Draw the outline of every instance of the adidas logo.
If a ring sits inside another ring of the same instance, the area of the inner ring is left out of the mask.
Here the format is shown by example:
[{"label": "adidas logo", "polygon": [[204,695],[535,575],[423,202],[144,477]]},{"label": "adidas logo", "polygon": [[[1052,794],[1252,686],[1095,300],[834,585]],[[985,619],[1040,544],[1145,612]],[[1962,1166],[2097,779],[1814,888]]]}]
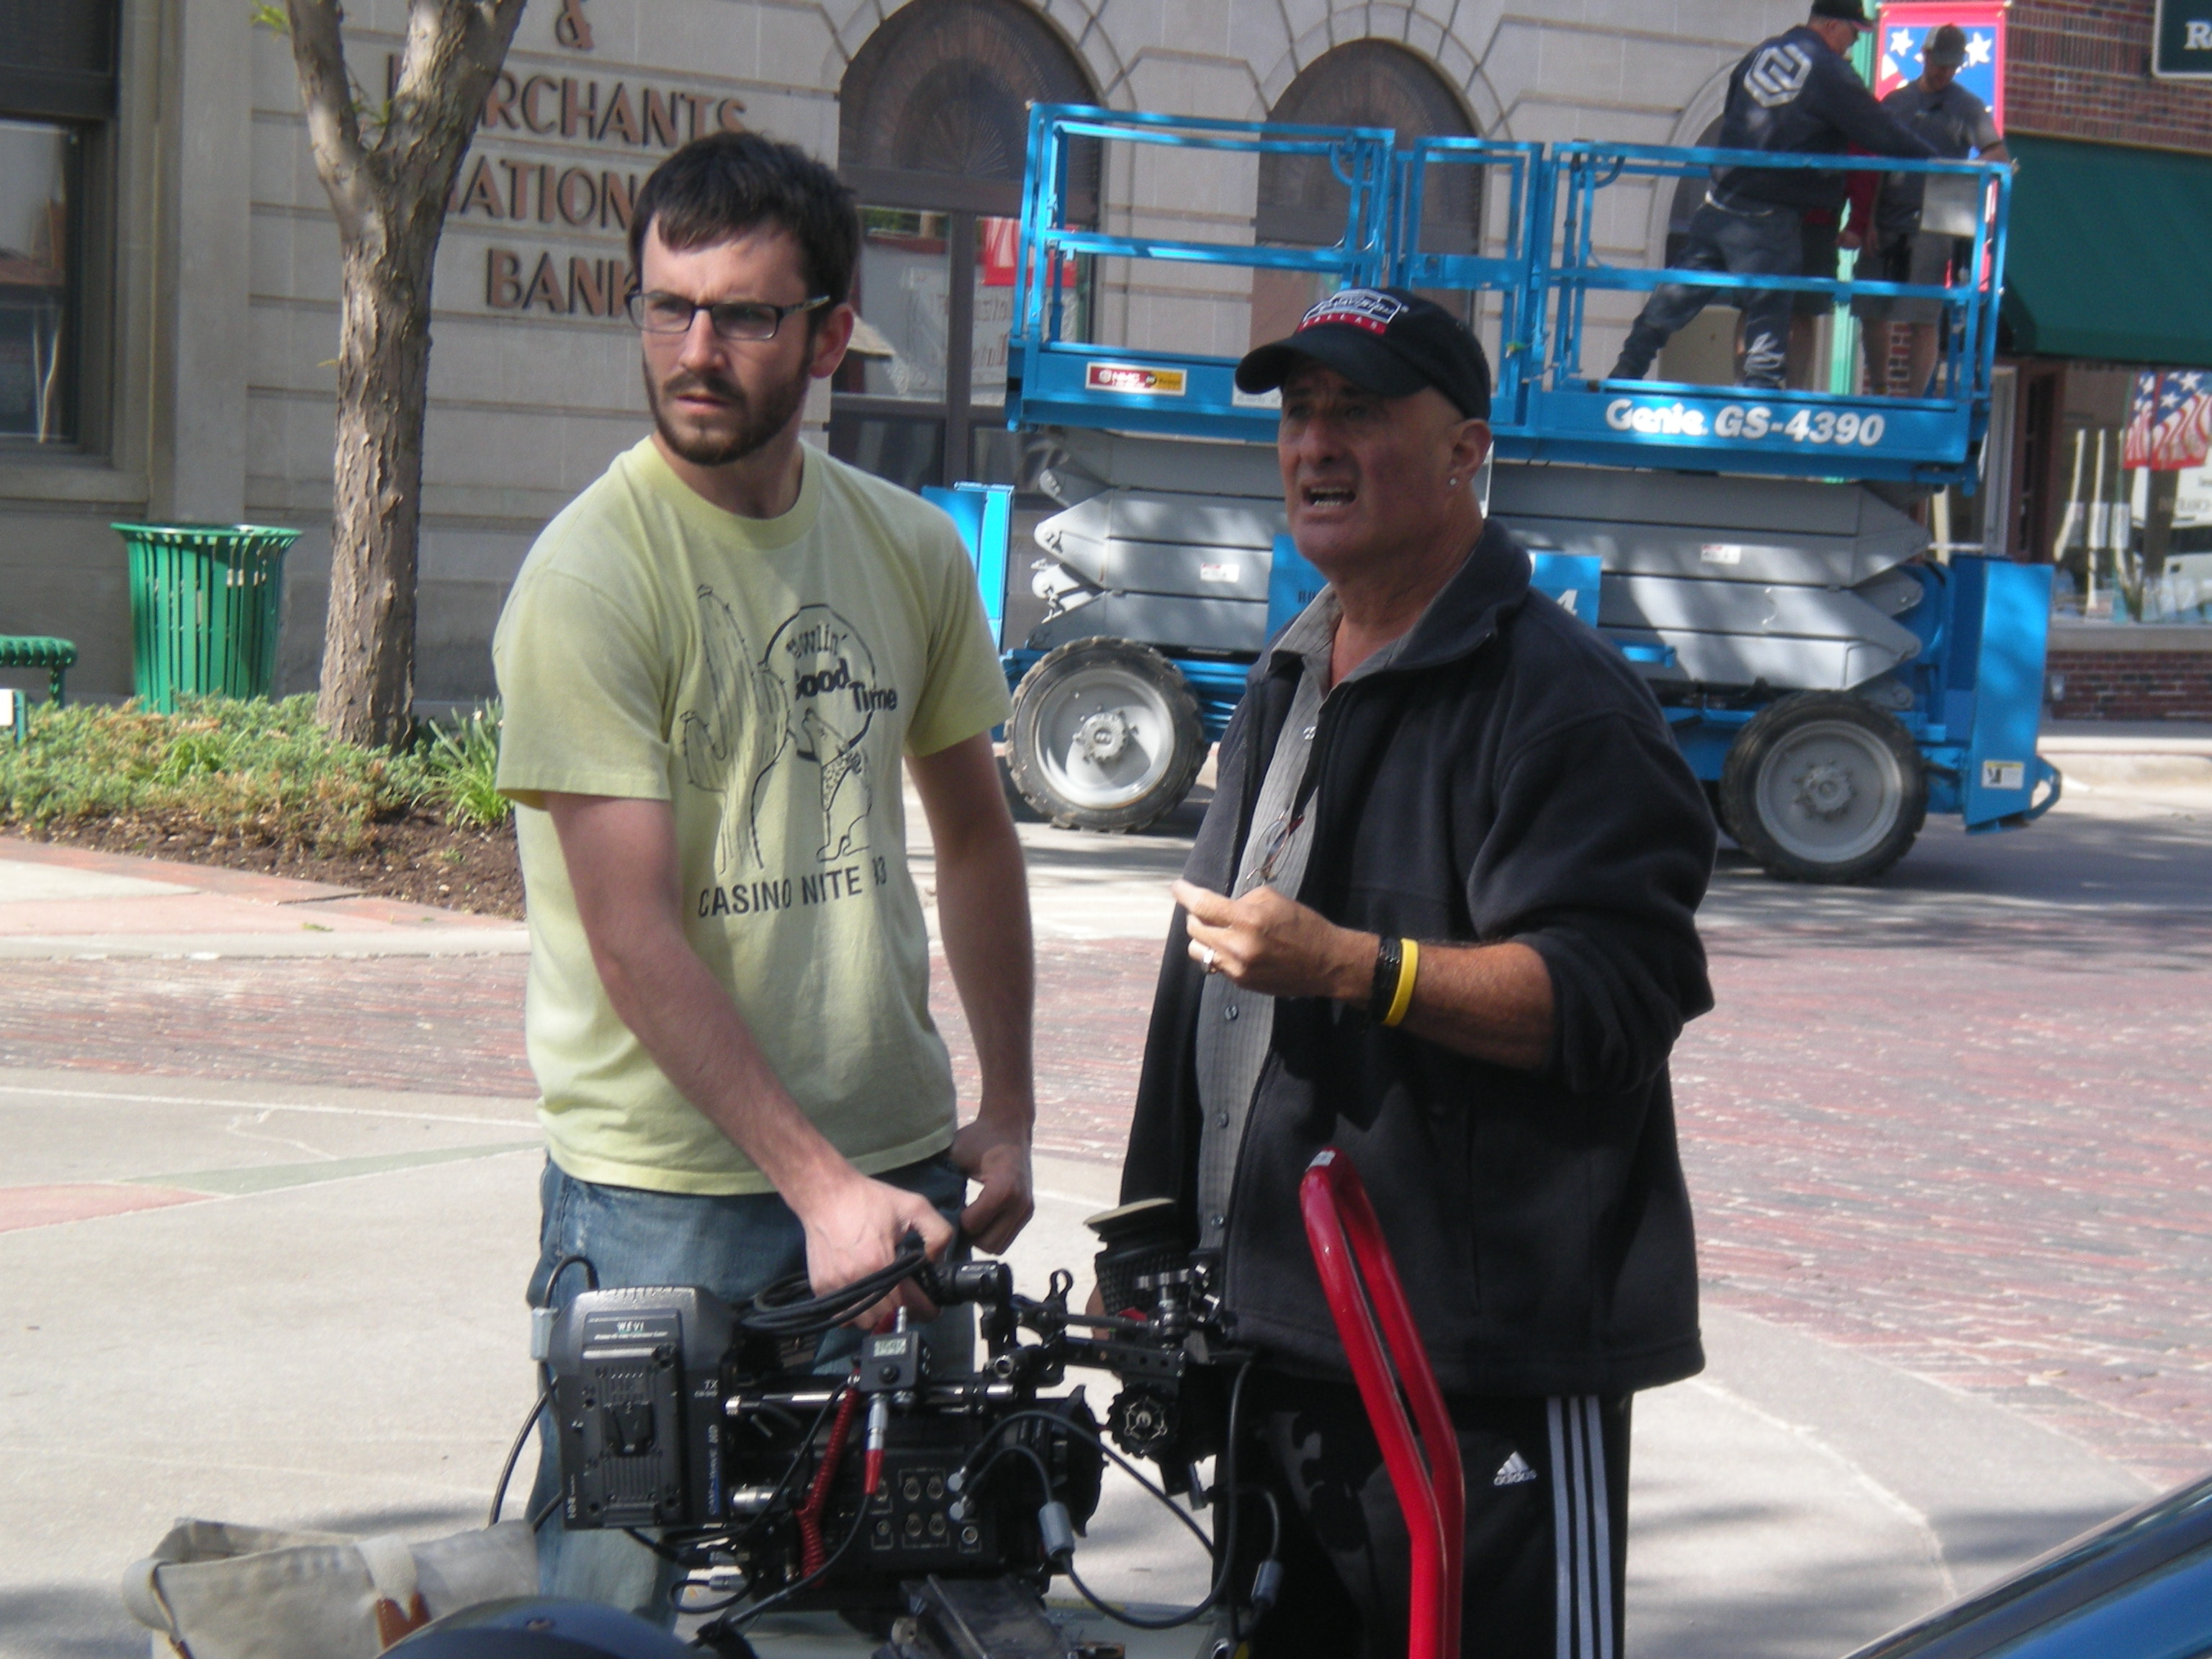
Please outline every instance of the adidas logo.
[{"label": "adidas logo", "polygon": [[1506,1486],[1535,1480],[1539,1476],[1516,1449],[1496,1473],[1492,1483],[1494,1486]]}]

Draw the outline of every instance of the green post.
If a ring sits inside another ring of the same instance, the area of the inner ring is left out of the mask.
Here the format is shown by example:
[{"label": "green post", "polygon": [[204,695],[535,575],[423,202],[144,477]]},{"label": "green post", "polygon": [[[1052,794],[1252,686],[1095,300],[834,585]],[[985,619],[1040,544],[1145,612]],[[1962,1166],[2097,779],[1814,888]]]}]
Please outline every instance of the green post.
[{"label": "green post", "polygon": [[162,712],[174,712],[179,695],[266,698],[273,688],[281,617],[283,558],[300,531],[249,526],[117,524],[129,550],[134,652],[134,690],[142,705]]}]

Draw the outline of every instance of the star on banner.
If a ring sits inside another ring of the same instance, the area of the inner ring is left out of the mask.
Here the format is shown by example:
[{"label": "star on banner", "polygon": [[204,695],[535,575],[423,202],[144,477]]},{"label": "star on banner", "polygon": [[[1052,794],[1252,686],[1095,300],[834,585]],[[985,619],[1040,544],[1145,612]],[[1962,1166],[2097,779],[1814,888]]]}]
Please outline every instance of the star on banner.
[{"label": "star on banner", "polygon": [[1887,51],[1888,55],[1901,58],[1913,54],[1917,43],[1913,30],[1900,27],[1892,31]]},{"label": "star on banner", "polygon": [[1978,32],[1969,36],[1966,47],[1967,54],[1966,62],[1969,66],[1977,66],[1992,63],[1995,46],[1994,35]]}]

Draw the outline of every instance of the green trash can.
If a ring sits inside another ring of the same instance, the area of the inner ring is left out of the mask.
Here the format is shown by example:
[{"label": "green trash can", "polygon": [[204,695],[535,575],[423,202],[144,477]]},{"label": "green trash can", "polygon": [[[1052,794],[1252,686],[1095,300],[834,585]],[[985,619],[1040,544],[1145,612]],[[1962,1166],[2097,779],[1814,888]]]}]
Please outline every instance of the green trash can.
[{"label": "green trash can", "polygon": [[179,695],[268,697],[273,686],[281,620],[283,556],[301,532],[295,530],[240,525],[116,525],[129,550],[134,653],[134,690],[143,707],[173,713]]}]

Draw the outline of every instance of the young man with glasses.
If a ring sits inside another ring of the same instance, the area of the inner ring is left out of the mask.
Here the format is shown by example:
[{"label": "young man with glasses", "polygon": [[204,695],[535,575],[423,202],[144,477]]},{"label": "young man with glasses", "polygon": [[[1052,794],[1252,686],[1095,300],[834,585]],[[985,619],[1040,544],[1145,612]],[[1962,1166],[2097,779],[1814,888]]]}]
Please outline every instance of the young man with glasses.
[{"label": "young man with glasses", "polygon": [[[802,1267],[823,1293],[887,1265],[911,1231],[939,1253],[961,1228],[981,1249],[1002,1249],[1030,1214],[1032,958],[1024,867],[989,740],[1009,702],[968,556],[951,520],[918,498],[800,444],[808,386],[835,372],[851,336],[858,220],[849,192],[803,152],[751,134],[718,134],[678,150],[639,191],[630,234],[645,388],[654,428],[545,528],[514,583],[493,647],[505,708],[499,787],[515,799],[532,942],[526,1030],[549,1147],[533,1305],[562,1305],[583,1288],[582,1255],[602,1285],[699,1285],[734,1303]],[[902,761],[930,821],[943,945],[981,1060],[979,1114],[957,1130],[954,1079],[927,1006],[928,933],[905,854]],[[665,1566],[621,1533],[563,1533],[556,1517],[539,1534],[546,1589],[671,1620]],[[548,1437],[532,1513],[558,1497]]]}]

